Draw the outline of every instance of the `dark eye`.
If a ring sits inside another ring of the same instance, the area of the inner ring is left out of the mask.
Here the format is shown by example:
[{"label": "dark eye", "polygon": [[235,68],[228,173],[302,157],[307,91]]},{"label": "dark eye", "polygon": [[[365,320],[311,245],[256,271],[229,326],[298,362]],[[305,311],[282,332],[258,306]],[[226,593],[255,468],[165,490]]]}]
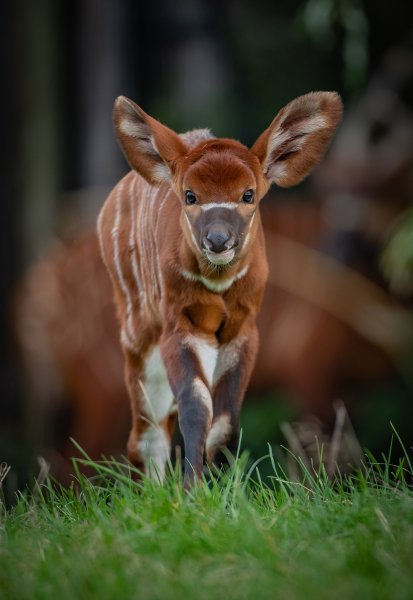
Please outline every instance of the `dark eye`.
[{"label": "dark eye", "polygon": [[242,197],[242,201],[248,203],[252,203],[254,198],[254,191],[250,189],[245,192]]},{"label": "dark eye", "polygon": [[195,204],[197,200],[195,195],[192,191],[188,190],[185,192],[185,196],[186,204],[191,205]]}]

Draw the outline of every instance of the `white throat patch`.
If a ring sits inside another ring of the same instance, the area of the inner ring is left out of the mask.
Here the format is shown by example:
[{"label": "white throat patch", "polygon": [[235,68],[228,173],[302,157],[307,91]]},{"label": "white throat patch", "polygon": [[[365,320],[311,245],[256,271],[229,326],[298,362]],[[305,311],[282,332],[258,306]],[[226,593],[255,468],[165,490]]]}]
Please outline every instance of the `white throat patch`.
[{"label": "white throat patch", "polygon": [[209,290],[216,293],[220,293],[228,290],[232,286],[234,282],[244,277],[247,273],[249,269],[249,265],[247,265],[240,271],[235,276],[219,281],[215,281],[207,278],[200,274],[195,274],[185,269],[181,269],[181,275],[186,279],[193,282],[198,282],[202,284]]}]

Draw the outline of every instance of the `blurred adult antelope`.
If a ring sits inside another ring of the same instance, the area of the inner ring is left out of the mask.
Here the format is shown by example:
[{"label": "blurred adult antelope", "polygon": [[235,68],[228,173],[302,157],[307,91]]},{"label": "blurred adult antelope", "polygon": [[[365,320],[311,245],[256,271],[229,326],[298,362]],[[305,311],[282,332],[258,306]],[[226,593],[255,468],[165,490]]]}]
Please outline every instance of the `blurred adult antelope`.
[{"label": "blurred adult antelope", "polygon": [[235,140],[214,138],[208,130],[197,130],[179,135],[155,120],[129,99],[120,96],[114,106],[114,124],[120,145],[132,169],[116,186],[106,201],[98,220],[98,231],[102,255],[112,280],[125,360],[125,377],[132,408],[132,426],[128,443],[128,457],[139,469],[163,478],[170,448],[176,400],[180,427],[185,445],[185,486],[201,476],[204,456],[211,462],[217,450],[225,445],[234,451],[238,437],[240,409],[256,356],[258,339],[255,321],[262,299],[268,271],[263,233],[258,206],[272,182],[284,187],[295,185],[307,175],[323,154],[341,116],[341,100],[335,92],[316,92],[299,97],[283,108],[250,149]]}]

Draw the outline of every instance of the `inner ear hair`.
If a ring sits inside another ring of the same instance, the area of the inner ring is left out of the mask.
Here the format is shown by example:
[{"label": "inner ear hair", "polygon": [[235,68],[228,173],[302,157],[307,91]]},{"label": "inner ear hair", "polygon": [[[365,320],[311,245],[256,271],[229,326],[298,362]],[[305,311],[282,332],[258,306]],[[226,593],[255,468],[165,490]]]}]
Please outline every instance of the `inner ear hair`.
[{"label": "inner ear hair", "polygon": [[287,187],[298,183],[307,176],[320,159],[326,150],[333,134],[341,117],[342,105],[339,95],[334,92],[313,92],[296,99],[280,110],[271,124],[258,139],[252,149],[260,159],[264,172],[268,179],[280,186]]},{"label": "inner ear hair", "polygon": [[116,133],[119,143],[130,166],[140,174],[150,183],[154,185],[170,180],[173,161],[186,151],[186,146],[177,134],[147,114],[136,104],[127,98],[120,96],[115,103],[113,116]]}]

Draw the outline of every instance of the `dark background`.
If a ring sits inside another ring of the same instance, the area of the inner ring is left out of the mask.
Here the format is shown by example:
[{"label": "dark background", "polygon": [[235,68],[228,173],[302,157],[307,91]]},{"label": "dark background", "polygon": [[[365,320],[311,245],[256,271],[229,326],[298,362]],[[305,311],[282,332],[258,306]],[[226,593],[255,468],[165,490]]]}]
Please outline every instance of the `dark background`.
[{"label": "dark background", "polygon": [[145,110],[178,131],[207,126],[218,136],[234,137],[250,145],[282,105],[298,95],[316,89],[338,90],[347,106],[358,99],[389,47],[412,40],[412,4],[406,1],[390,4],[382,0],[317,0],[278,2],[271,0],[153,0],[146,2],[127,0],[38,0],[22,0],[0,4],[1,80],[1,117],[0,287],[1,291],[0,372],[1,398],[0,437],[1,458],[23,473],[31,447],[24,428],[26,393],[12,336],[11,293],[25,269],[40,257],[53,236],[66,227],[68,216],[75,213],[92,222],[108,191],[127,169],[112,132],[111,113],[114,98],[121,93],[136,100]]}]

